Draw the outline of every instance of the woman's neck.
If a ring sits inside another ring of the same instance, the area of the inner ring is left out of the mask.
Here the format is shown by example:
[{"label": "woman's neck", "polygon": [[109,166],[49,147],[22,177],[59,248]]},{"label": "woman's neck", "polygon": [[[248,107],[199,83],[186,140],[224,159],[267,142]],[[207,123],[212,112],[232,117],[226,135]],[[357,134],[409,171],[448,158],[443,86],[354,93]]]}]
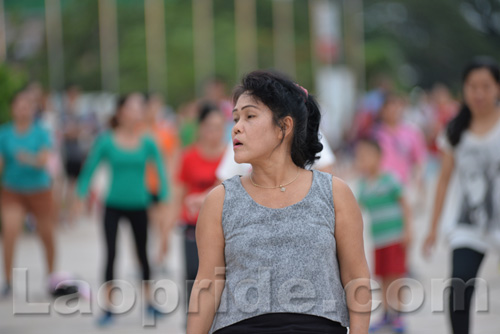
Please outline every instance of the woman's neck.
[{"label": "woman's neck", "polygon": [[497,126],[497,125],[500,120],[500,108],[496,108],[491,111],[478,113],[474,113],[469,127],[469,131],[477,135],[483,135],[490,132],[490,130]]},{"label": "woman's neck", "polygon": [[138,127],[136,126],[119,126],[121,127],[117,128],[117,132],[127,136],[135,136],[139,134]]},{"label": "woman's neck", "polygon": [[14,124],[17,132],[21,133],[25,132],[30,128],[31,124],[31,122],[29,121],[15,121]]},{"label": "woman's neck", "polygon": [[373,181],[377,180],[380,177],[381,173],[381,172],[380,168],[377,167],[372,170],[367,174],[366,179],[372,182]]},{"label": "woman's neck", "polygon": [[144,123],[146,127],[146,128],[151,129],[153,129],[155,127],[156,123],[157,123],[156,118],[152,117],[150,118],[146,118]]},{"label": "woman's neck", "polygon": [[495,107],[489,109],[481,112],[477,112],[473,114],[472,122],[478,124],[490,124],[490,122],[495,122],[500,116],[500,107],[495,106]]},{"label": "woman's neck", "polygon": [[257,163],[252,163],[252,180],[256,183],[262,186],[271,187],[286,183],[294,178],[301,169],[293,163],[291,157],[288,158],[280,162],[276,161],[272,161],[273,159]]},{"label": "woman's neck", "polygon": [[390,130],[394,130],[397,129],[400,124],[400,122],[383,122],[384,126]]},{"label": "woman's neck", "polygon": [[200,140],[197,145],[203,156],[210,157],[208,158],[220,155],[223,150],[224,147],[225,149],[225,145],[222,145],[222,143],[218,143],[216,144]]}]

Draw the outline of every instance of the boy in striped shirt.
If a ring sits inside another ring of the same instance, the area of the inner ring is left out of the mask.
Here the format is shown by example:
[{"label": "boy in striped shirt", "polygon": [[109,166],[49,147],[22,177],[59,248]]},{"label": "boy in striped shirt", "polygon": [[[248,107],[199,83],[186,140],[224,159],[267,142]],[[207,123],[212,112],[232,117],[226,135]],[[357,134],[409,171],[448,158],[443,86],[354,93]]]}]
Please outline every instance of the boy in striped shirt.
[{"label": "boy in striped shirt", "polygon": [[[377,140],[366,138],[359,141],[356,148],[356,165],[362,176],[360,183],[358,202],[369,214],[371,223],[370,227],[375,249],[375,275],[380,277],[383,295],[384,317],[369,328],[370,332],[374,333],[390,325],[395,333],[402,333],[406,330],[399,312],[401,303],[397,295],[399,289],[390,289],[396,293],[388,295],[388,287],[406,274],[406,249],[411,241],[410,215],[408,206],[405,201],[401,185],[395,177],[381,169],[382,152]],[[397,309],[390,308],[393,312],[389,312],[390,305],[400,305]]]}]

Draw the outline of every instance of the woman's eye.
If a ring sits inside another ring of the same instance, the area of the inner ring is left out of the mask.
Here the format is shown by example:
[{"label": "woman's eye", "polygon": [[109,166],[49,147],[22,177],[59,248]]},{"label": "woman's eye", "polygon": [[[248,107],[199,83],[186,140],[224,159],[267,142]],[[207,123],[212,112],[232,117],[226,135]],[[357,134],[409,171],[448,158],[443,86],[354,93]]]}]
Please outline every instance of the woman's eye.
[{"label": "woman's eye", "polygon": [[235,119],[237,118],[233,119],[233,122],[236,123],[237,123],[239,119]]},{"label": "woman's eye", "polygon": [[256,116],[252,115],[248,115],[248,118],[254,118]]}]

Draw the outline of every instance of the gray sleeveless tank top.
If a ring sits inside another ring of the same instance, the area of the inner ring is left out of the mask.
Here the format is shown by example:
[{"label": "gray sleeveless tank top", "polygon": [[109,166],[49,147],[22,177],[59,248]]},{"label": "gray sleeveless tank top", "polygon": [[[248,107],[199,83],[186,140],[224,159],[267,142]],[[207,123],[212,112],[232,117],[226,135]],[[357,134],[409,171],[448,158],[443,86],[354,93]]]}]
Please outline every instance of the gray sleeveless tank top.
[{"label": "gray sleeveless tank top", "polygon": [[335,215],[332,192],[332,175],[313,170],[313,182],[308,194],[299,202],[287,207],[275,209],[263,206],[255,202],[243,187],[239,176],[235,176],[223,182],[225,193],[222,216],[222,224],[225,241],[226,278],[220,304],[211,327],[210,333],[245,319],[263,314],[284,312],[308,314],[322,317],[336,321],[346,327],[350,324],[345,294],[341,281],[336,252],[335,227]]}]

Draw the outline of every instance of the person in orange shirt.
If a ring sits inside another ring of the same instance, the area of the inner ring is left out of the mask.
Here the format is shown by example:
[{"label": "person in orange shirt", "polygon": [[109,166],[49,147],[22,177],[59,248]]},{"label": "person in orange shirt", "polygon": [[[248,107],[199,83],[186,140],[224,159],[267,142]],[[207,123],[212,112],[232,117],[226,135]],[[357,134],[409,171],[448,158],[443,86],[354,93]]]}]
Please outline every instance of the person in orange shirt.
[{"label": "person in orange shirt", "polygon": [[[161,96],[157,94],[149,95],[146,94],[146,109],[144,130],[150,134],[155,140],[165,160],[169,179],[175,172],[176,161],[178,160],[179,148],[178,137],[174,127],[162,119],[161,113],[164,106],[163,100]],[[146,171],[146,184],[148,189],[152,196],[152,204],[149,210],[149,214],[154,225],[160,233],[160,247],[157,258],[157,263],[162,264],[168,250],[168,242],[170,237],[170,233],[174,225],[172,220],[168,219],[170,211],[167,204],[158,201],[159,181],[159,177],[154,165],[148,165]]]}]

